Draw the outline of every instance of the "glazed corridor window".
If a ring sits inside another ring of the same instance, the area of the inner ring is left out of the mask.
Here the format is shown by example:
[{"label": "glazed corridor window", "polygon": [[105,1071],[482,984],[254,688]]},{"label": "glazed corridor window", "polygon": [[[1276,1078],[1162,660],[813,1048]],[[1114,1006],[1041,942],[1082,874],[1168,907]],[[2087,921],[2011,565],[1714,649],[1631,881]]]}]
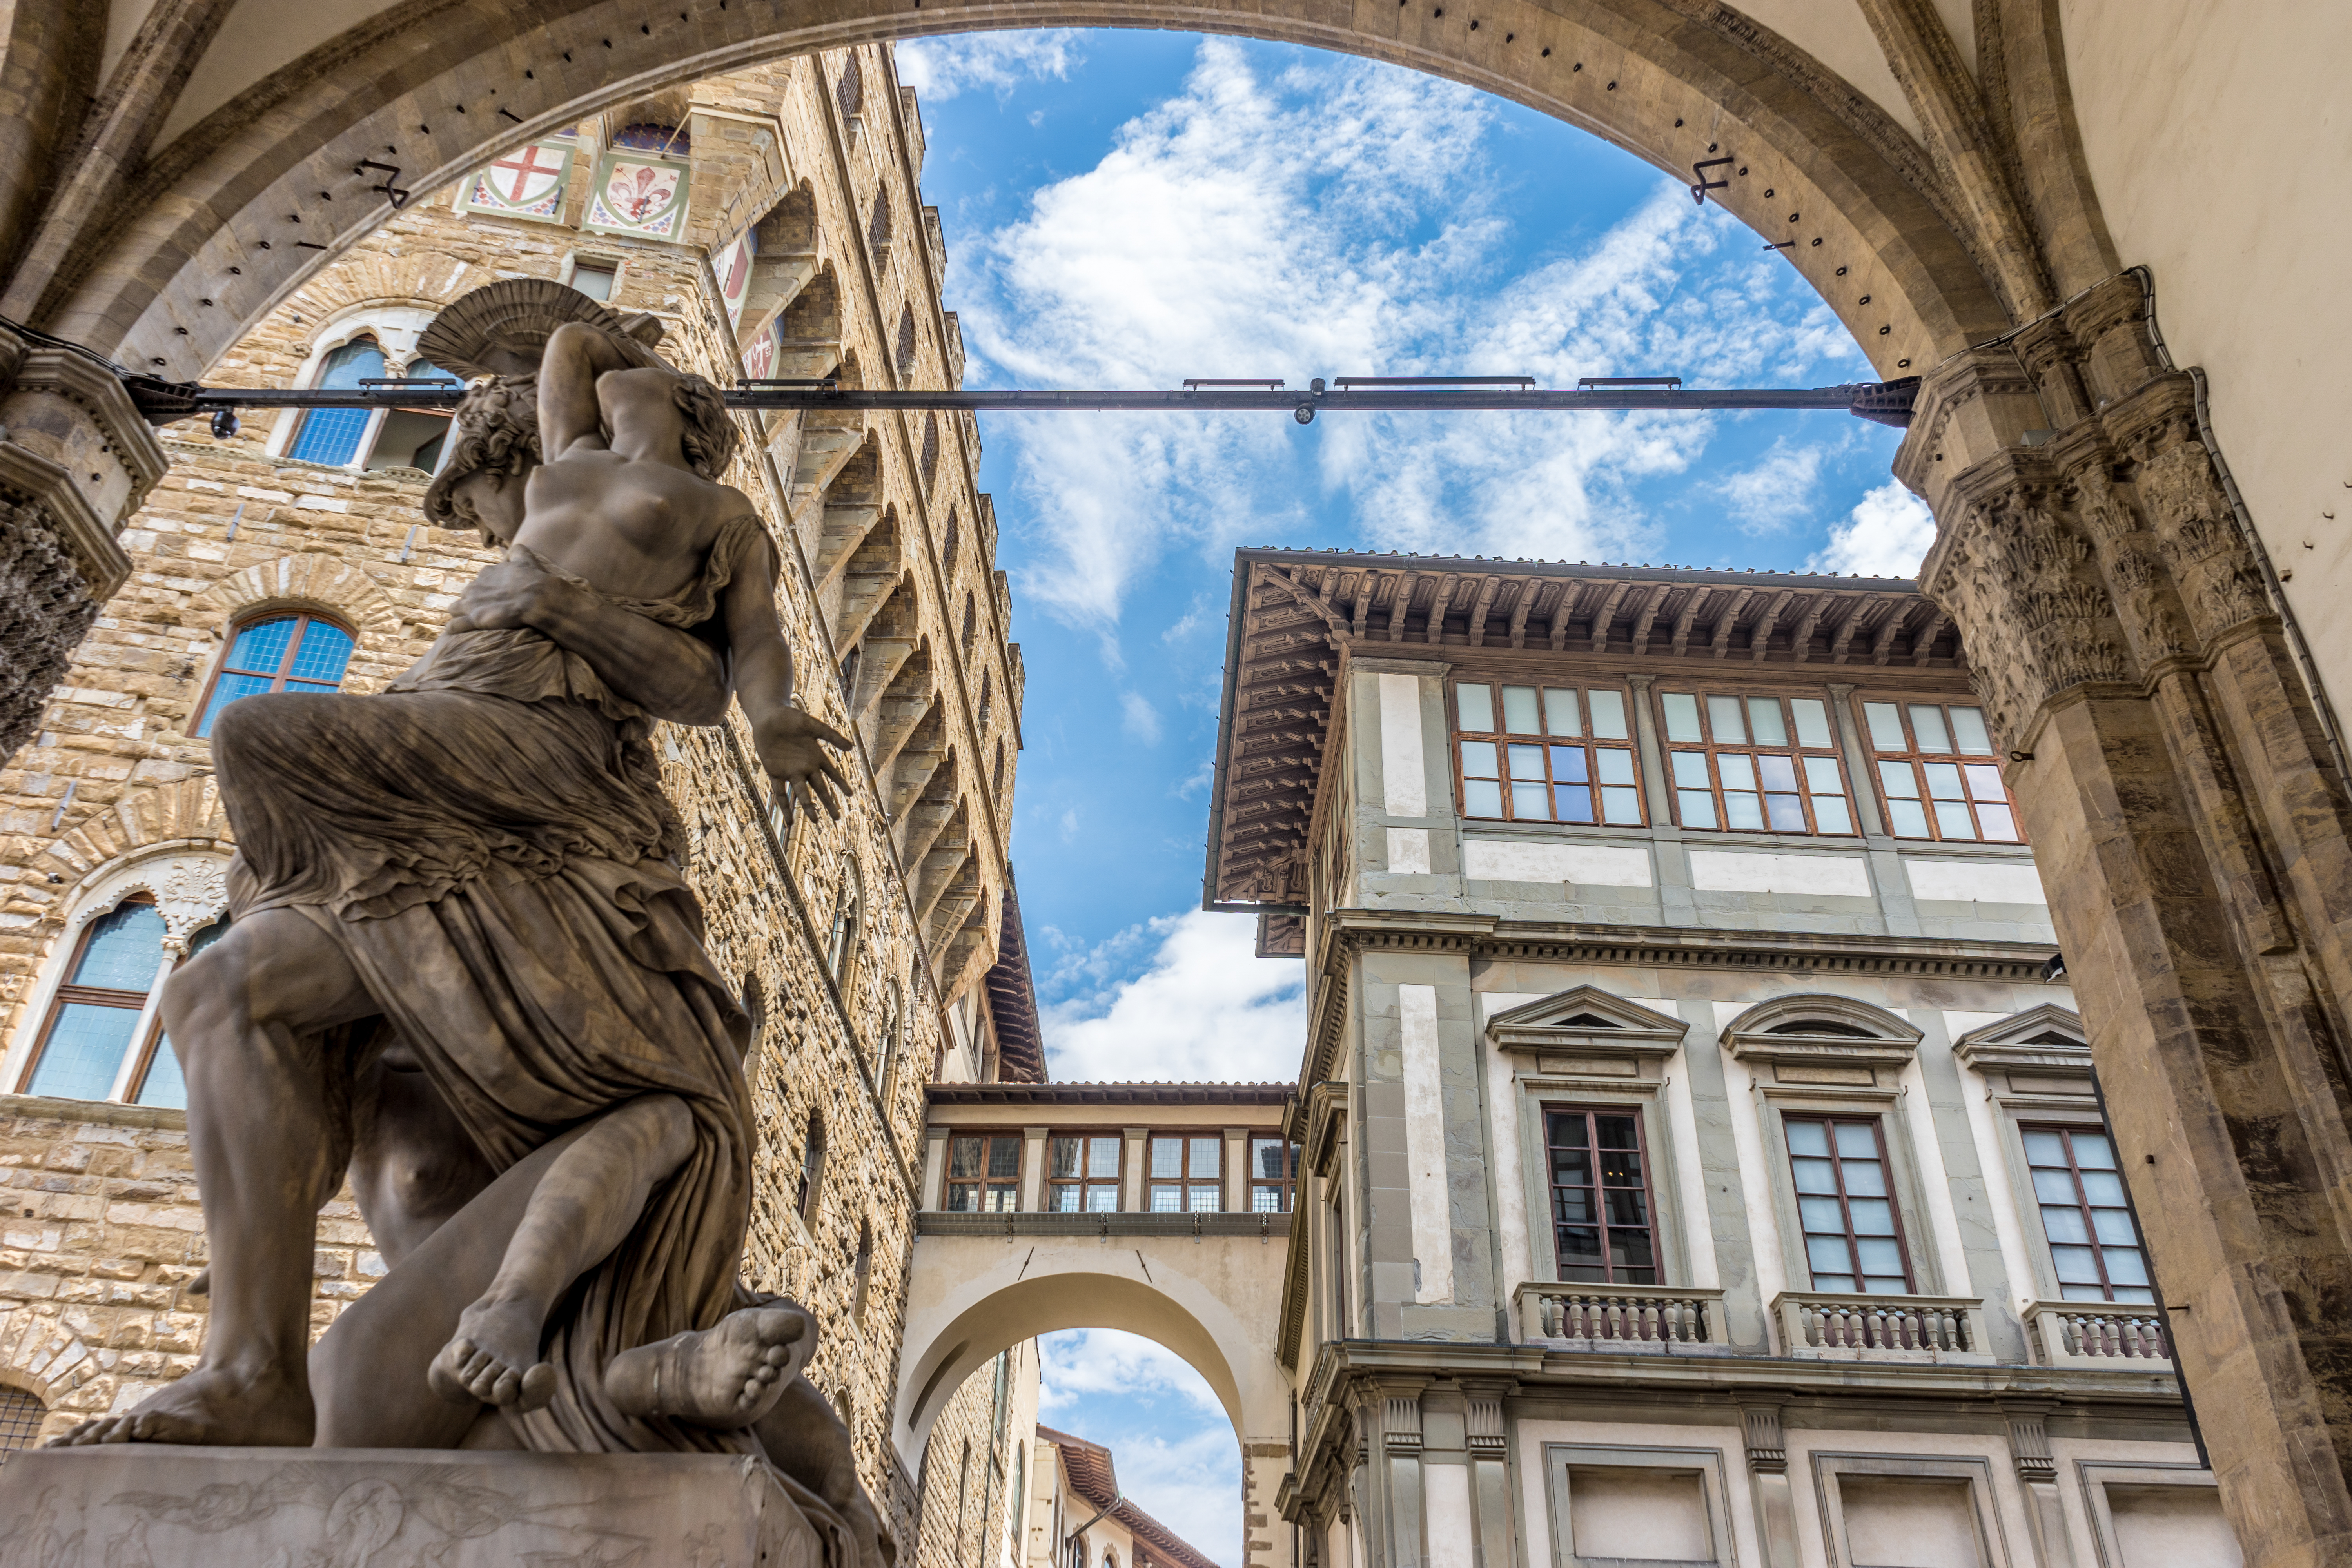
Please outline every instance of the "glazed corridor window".
[{"label": "glazed corridor window", "polygon": [[[335,466],[348,465],[355,458],[373,413],[366,408],[320,408],[305,412],[287,453],[295,459]],[[387,356],[373,338],[361,337],[331,352],[314,385],[318,389],[356,390],[362,380],[381,379],[387,375]]]},{"label": "glazed corridor window", "polygon": [[1512,820],[1638,826],[1643,823],[1624,693],[1618,689],[1464,683],[1455,685],[1457,749],[1463,816]]},{"label": "glazed corridor window", "polygon": [[1289,1213],[1294,1203],[1298,1146],[1280,1137],[1254,1136],[1250,1141],[1249,1171],[1251,1184],[1251,1213]]},{"label": "glazed corridor window", "polygon": [[1222,1136],[1213,1135],[1153,1135],[1149,1141],[1146,1209],[1153,1213],[1213,1213],[1222,1210]]},{"label": "glazed corridor window", "polygon": [[1011,1212],[1017,1209],[1023,1137],[1017,1133],[1002,1135],[952,1135],[949,1142],[943,1208],[951,1213]]},{"label": "glazed corridor window", "polygon": [[1106,1135],[1054,1135],[1049,1143],[1049,1207],[1052,1212],[1117,1212],[1119,1208],[1123,1136],[1116,1133]]},{"label": "glazed corridor window", "polygon": [[1784,1125],[1813,1290],[1910,1294],[1912,1279],[1889,1182],[1879,1120],[1787,1117]]},{"label": "glazed corridor window", "polygon": [[1665,691],[1659,694],[1660,710],[1680,824],[1685,827],[1801,834],[1851,835],[1854,825],[1827,705],[1823,700]]},{"label": "glazed corridor window", "polygon": [[2043,1226],[2064,1300],[2151,1304],[2155,1301],[2140,1239],[2130,1212],[2111,1138],[2102,1131],[2061,1127],[2025,1127],[2021,1132]]},{"label": "glazed corridor window", "polygon": [[280,690],[323,693],[338,690],[355,643],[351,634],[330,622],[304,614],[258,619],[242,626],[217,672],[193,733],[199,738],[208,737],[221,710],[235,700],[250,695]]},{"label": "glazed corridor window", "polygon": [[1630,1110],[1549,1110],[1545,1113],[1559,1279],[1564,1281],[1647,1285],[1658,1283],[1656,1251],[1647,1205],[1645,1173],[1638,1114]]},{"label": "glazed corridor window", "polygon": [[[121,904],[86,928],[52,1006],[21,1093],[98,1101],[114,1098],[129,1067],[124,1096],[132,1103],[184,1110],[185,1091],[178,1063],[159,1026],[151,1022],[142,1039],[141,1023],[151,1018],[150,994],[172,965],[164,949],[165,921],[154,904],[142,899]],[[190,955],[202,951],[227,929],[225,920],[203,929],[190,943]]]},{"label": "glazed corridor window", "polygon": [[1972,706],[1864,701],[1864,713],[1893,837],[1955,841],[2021,842],[2021,837],[1980,709]]}]

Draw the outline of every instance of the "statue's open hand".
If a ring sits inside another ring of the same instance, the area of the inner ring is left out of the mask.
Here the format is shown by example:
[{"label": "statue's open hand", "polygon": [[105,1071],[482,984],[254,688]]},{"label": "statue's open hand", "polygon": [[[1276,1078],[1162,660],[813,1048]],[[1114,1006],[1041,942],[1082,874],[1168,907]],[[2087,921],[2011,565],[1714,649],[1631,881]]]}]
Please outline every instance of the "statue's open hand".
[{"label": "statue's open hand", "polygon": [[484,567],[461,595],[446,628],[451,632],[537,626],[570,585],[525,563],[507,559]]},{"label": "statue's open hand", "polygon": [[819,804],[830,816],[838,819],[842,813],[841,799],[848,784],[825,748],[846,749],[850,738],[795,706],[777,710],[753,725],[754,745],[766,770],[781,785],[796,785]]}]

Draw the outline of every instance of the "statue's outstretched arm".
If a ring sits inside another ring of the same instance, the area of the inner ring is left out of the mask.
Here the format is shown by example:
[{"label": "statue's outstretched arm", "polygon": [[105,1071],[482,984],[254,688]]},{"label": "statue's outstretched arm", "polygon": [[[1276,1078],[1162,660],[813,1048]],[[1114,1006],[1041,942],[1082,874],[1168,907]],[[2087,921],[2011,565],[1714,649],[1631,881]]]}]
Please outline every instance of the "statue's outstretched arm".
[{"label": "statue's outstretched arm", "polygon": [[[847,747],[848,738],[804,711],[793,700],[793,663],[775,614],[774,553],[772,548],[749,551],[723,593],[721,610],[728,637],[735,692],[751,726],[754,744],[768,773],[781,784],[800,785],[835,816],[840,814],[839,795],[847,785],[827,749]],[[739,491],[728,490],[732,504],[748,513],[754,510]]]}]

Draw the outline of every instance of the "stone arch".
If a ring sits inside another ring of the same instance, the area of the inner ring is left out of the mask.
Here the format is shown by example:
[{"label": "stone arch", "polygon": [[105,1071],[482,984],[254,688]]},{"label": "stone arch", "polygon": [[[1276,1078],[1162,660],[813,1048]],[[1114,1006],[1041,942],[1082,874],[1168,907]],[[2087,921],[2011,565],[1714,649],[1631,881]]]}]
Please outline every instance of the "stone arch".
[{"label": "stone arch", "polygon": [[[173,377],[194,377],[326,258],[391,215],[355,175],[339,200],[321,201],[320,171],[392,155],[417,189],[445,184],[498,153],[663,87],[778,58],[874,40],[995,26],[1166,25],[1171,15],[1135,0],[1110,12],[1048,0],[1012,12],[951,5],[914,13],[865,0],[787,26],[767,7],[704,8],[655,28],[622,0],[530,0],[485,18],[463,8],[372,19],[193,119],[194,107],[165,121],[166,141],[87,242],[53,255],[9,297],[14,313]],[[1593,132],[1680,178],[1712,140],[1748,169],[1715,197],[1760,233],[1822,241],[1789,251],[1885,375],[1957,349],[2046,305],[2050,285],[2005,190],[1994,200],[1943,174],[1903,123],[1814,56],[1738,12],[1633,0],[1592,0],[1567,14],[1532,0],[1496,0],[1475,32],[1401,14],[1220,0],[1183,13],[1185,26],[1326,47],[1389,61],[1481,88]],[[444,112],[479,96],[485,61],[499,59],[498,115]]]},{"label": "stone arch", "polygon": [[[1237,1441],[1284,1440],[1287,1428],[1287,1389],[1272,1348],[1274,1312],[1253,1312],[1255,1290],[1234,1289],[1229,1275],[1235,1258],[1255,1260],[1257,1238],[1222,1238],[1198,1247],[1188,1235],[1178,1247],[1149,1241],[1149,1278],[1134,1246],[1106,1251],[1093,1236],[1025,1237],[1010,1248],[1002,1237],[924,1236],[918,1244],[890,1435],[912,1469],[919,1461],[937,1415],[963,1380],[1006,1349],[1028,1339],[1073,1329],[1109,1329],[1138,1334],[1165,1347],[1201,1373],[1231,1420]],[[1278,1277],[1283,1254],[1277,1247],[1271,1273]]]},{"label": "stone arch", "polygon": [[364,637],[391,637],[400,631],[401,615],[389,595],[370,576],[346,559],[316,552],[285,555],[244,568],[215,582],[191,602],[194,612],[223,629],[262,608],[322,609]]}]

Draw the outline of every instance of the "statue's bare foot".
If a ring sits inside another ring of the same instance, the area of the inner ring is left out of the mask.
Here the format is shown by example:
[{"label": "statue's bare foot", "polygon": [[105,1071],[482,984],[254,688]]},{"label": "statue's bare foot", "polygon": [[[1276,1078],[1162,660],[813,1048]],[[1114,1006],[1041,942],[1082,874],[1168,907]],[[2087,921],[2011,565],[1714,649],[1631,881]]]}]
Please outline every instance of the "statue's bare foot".
[{"label": "statue's bare foot", "polygon": [[219,1367],[201,1366],[126,1412],[84,1422],[52,1441],[51,1447],[137,1442],[207,1446],[308,1447],[314,1436],[314,1408],[306,1388],[277,1375],[246,1377]]},{"label": "statue's bare foot", "polygon": [[539,1357],[545,1314],[533,1303],[484,1296],[461,1312],[457,1331],[432,1362],[427,1377],[436,1394],[455,1404],[484,1403],[527,1412],[541,1408],[552,1399],[558,1381],[554,1368]]},{"label": "statue's bare foot", "polygon": [[769,1412],[814,1346],[807,1315],[784,1306],[737,1310],[710,1330],[684,1333],[656,1343],[637,1347],[615,1357],[605,1373],[606,1393],[625,1413],[641,1417],[660,1415],[708,1428],[734,1429],[751,1426]]}]

